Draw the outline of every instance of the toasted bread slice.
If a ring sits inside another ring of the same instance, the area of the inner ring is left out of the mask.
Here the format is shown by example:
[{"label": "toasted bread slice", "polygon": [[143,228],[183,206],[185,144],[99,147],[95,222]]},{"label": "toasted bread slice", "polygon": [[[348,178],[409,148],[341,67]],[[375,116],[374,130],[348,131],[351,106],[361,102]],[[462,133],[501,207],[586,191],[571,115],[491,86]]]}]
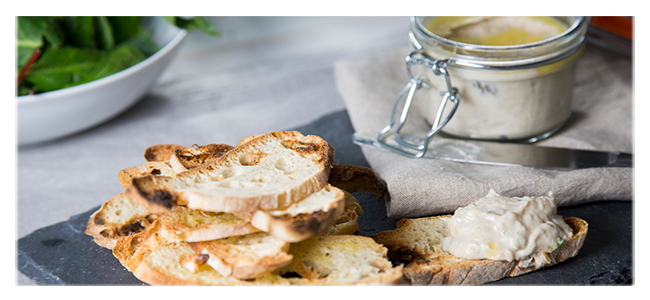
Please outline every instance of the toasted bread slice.
[{"label": "toasted bread slice", "polygon": [[263,135],[251,135],[249,136],[244,138],[237,143],[236,147],[244,144],[249,142],[254,139],[261,137]]},{"label": "toasted bread slice", "polygon": [[138,166],[125,169],[121,170],[118,174],[118,178],[121,185],[125,188],[129,186],[134,178],[140,177],[148,175],[158,175],[171,177],[175,177],[177,172],[175,172],[168,162],[164,161],[160,162],[147,162],[142,166]]},{"label": "toasted bread slice", "polygon": [[363,210],[358,200],[354,196],[344,190],[344,209],[342,214],[335,220],[333,225],[329,229],[325,235],[350,235],[359,234],[358,216],[363,214]]},{"label": "toasted bread slice", "polygon": [[120,193],[105,203],[95,212],[91,216],[87,224],[85,233],[93,237],[96,244],[111,249],[120,238],[142,231],[154,221],[157,217],[149,212],[143,206],[133,204],[129,201],[124,193]]},{"label": "toasted bread slice", "polygon": [[205,254],[209,256],[207,263],[224,277],[232,277],[243,280],[256,278],[282,267],[290,263],[292,256],[287,253],[289,249],[289,243],[262,232],[240,236],[235,236],[223,239],[203,242],[195,242],[189,243],[190,247],[198,254]]},{"label": "toasted bread slice", "polygon": [[113,254],[127,270],[133,272],[151,252],[155,250],[162,245],[174,244],[175,243],[161,237],[158,233],[160,227],[159,222],[155,221],[153,223],[142,231],[138,233],[120,238],[112,249]]},{"label": "toasted bread slice", "polygon": [[401,283],[401,266],[393,267],[386,257],[386,249],[368,237],[338,235],[313,238],[291,246],[288,254],[294,256],[290,264],[275,271],[264,274],[254,279],[240,280],[231,276],[225,277],[208,265],[206,255],[198,256],[187,242],[171,242],[156,234],[157,222],[146,230],[135,235],[121,239],[113,250],[115,257],[139,279],[151,285],[356,285],[384,285]]},{"label": "toasted bread slice", "polygon": [[384,198],[388,198],[389,194],[386,186],[376,174],[370,169],[365,167],[350,165],[335,164],[332,168],[328,181],[331,185],[335,186],[350,193],[361,192],[372,193],[379,199]]},{"label": "toasted bread slice", "polygon": [[328,285],[344,285],[352,283],[356,285],[392,285],[401,283],[402,279],[401,266],[393,267],[391,263],[387,258],[387,249],[370,238],[361,236],[349,235],[333,235],[329,236],[315,237],[296,244],[292,244],[289,253],[295,257],[288,266],[280,270],[280,272],[295,273],[302,277]]},{"label": "toasted bread slice", "polygon": [[176,149],[169,159],[169,162],[173,170],[178,173],[205,166],[212,163],[216,162],[218,158],[234,148],[233,146],[222,144],[210,144],[203,146],[196,146]]},{"label": "toasted bread slice", "polygon": [[513,262],[484,259],[477,260],[458,258],[442,250],[442,239],[450,234],[444,219],[451,215],[414,219],[403,219],[398,222],[395,230],[385,231],[372,236],[376,241],[389,249],[389,255],[394,262],[412,261],[405,266],[403,272],[406,279],[413,285],[476,285],[498,280],[505,277],[516,276],[558,263],[576,255],[583,244],[588,230],[588,224],[584,220],[573,217],[564,217],[565,222],[573,229],[573,236],[559,248],[551,252],[543,253],[544,261],[540,267],[536,267],[530,260]]},{"label": "toasted bread slice", "polygon": [[188,148],[180,145],[172,144],[158,144],[149,147],[145,150],[144,157],[147,162],[161,162],[168,161],[175,152],[176,150]]},{"label": "toasted bread slice", "polygon": [[319,136],[304,136],[297,132],[273,132],[254,139],[235,148],[225,154],[212,164],[178,174],[175,178],[150,175],[134,179],[132,183],[127,189],[127,195],[133,203],[142,205],[152,212],[167,212],[173,207],[179,205],[206,211],[234,213],[239,217],[249,220],[254,212],[260,210],[273,210],[286,207],[305,198],[309,195],[324,188],[327,183],[335,150]]},{"label": "toasted bread slice", "polygon": [[258,232],[259,230],[255,228],[248,222],[228,213],[217,213],[201,211],[179,206],[173,208],[171,212],[161,215],[159,218],[161,229],[160,234],[169,240],[176,241],[186,241],[190,242],[207,241]]},{"label": "toasted bread slice", "polygon": [[254,213],[251,222],[253,226],[274,236],[282,240],[290,242],[299,242],[315,236],[319,236],[325,234],[343,212],[345,204],[344,198],[344,194],[341,190],[330,185],[321,190],[308,196],[303,200],[293,204],[286,208],[277,210],[265,211],[260,210]]},{"label": "toasted bread slice", "polygon": [[[204,166],[214,162],[219,157],[234,148],[226,144],[210,144],[203,146],[184,147],[184,146],[169,144],[159,144],[147,148],[144,155],[147,161],[163,162],[166,161],[173,169],[177,173]],[[388,197],[388,191],[386,186],[376,174],[371,169],[359,166],[339,164],[333,164],[327,181],[338,188],[350,193],[359,192],[374,193],[378,199]],[[251,135],[239,141],[236,146],[240,146],[262,136],[263,135]],[[147,174],[142,173],[139,177]]]}]

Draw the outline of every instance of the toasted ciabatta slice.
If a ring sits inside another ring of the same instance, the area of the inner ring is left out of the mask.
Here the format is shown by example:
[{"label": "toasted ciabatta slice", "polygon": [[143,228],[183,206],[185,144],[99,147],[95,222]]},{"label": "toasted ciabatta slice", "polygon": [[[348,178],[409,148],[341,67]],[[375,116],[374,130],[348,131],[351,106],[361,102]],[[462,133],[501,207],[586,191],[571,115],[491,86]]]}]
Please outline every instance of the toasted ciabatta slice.
[{"label": "toasted ciabatta slice", "polygon": [[363,214],[363,210],[358,200],[354,196],[347,192],[343,190],[344,194],[344,208],[343,212],[334,222],[334,223],[324,235],[348,235],[359,234],[358,216]]},{"label": "toasted ciabatta slice", "polygon": [[169,240],[176,241],[186,241],[190,242],[207,241],[258,232],[259,230],[255,228],[248,222],[228,213],[218,213],[201,211],[179,206],[173,208],[171,212],[163,214],[159,217],[160,227],[160,234]]},{"label": "toasted ciabatta slice", "polygon": [[243,280],[256,278],[282,267],[290,263],[292,256],[287,253],[289,249],[289,243],[262,232],[239,236],[235,236],[223,239],[201,242],[193,242],[188,244],[198,255],[208,255],[209,257],[206,262],[210,266],[225,277],[232,277]]},{"label": "toasted ciabatta slice", "polygon": [[169,162],[172,168],[175,172],[180,173],[216,162],[218,158],[222,156],[227,152],[233,149],[235,147],[224,144],[207,144],[209,145],[201,146],[195,145],[191,147],[176,149],[169,159]]},{"label": "toasted ciabatta slice", "polygon": [[103,247],[112,249],[117,241],[121,238],[142,231],[158,217],[152,214],[142,206],[133,204],[129,201],[124,193],[120,193],[105,203],[95,212],[91,216],[87,224],[86,233],[94,238],[95,243]]},{"label": "toasted ciabatta slice", "polygon": [[[176,173],[204,166],[211,163],[215,162],[217,158],[234,147],[224,144],[210,144],[203,146],[186,147],[170,144],[161,144],[152,146],[146,149],[144,156],[147,161],[155,161],[160,162],[167,161],[173,168]],[[334,164],[330,172],[328,182],[338,188],[350,193],[359,192],[371,193],[375,194],[378,199],[388,197],[388,191],[386,186],[372,170],[366,167],[341,164]],[[260,135],[251,135],[239,141],[236,146],[242,145],[256,138],[262,137]],[[177,151],[179,154],[174,155]]]},{"label": "toasted ciabatta slice", "polygon": [[125,169],[121,170],[118,174],[118,178],[121,185],[126,189],[132,182],[133,178],[141,177],[148,175],[158,175],[171,177],[175,177],[177,173],[173,169],[169,163],[165,161],[161,162],[147,162],[142,166],[138,166]]},{"label": "toasted ciabatta slice", "polygon": [[398,222],[395,230],[385,231],[372,236],[376,241],[389,249],[389,255],[394,262],[412,261],[403,268],[404,275],[411,285],[476,285],[498,280],[508,276],[516,276],[558,263],[576,255],[583,244],[588,230],[588,224],[584,220],[573,217],[564,217],[565,222],[573,229],[573,236],[559,248],[551,252],[545,253],[543,265],[537,267],[530,260],[513,262],[485,259],[465,259],[456,257],[442,250],[442,239],[450,234],[444,219],[451,215],[414,219],[403,219]]},{"label": "toasted ciabatta slice", "polygon": [[363,285],[394,285],[402,282],[402,266],[393,267],[387,256],[387,249],[370,238],[361,236],[349,235],[332,235],[328,236],[316,237],[291,245],[289,253],[295,257],[290,264],[279,271],[281,273],[295,273],[302,277],[327,285],[344,285],[348,284]]},{"label": "toasted ciabatta slice", "polygon": [[178,174],[175,178],[150,175],[134,179],[132,183],[127,189],[127,195],[133,203],[142,205],[152,212],[167,212],[173,207],[179,205],[211,212],[229,212],[249,221],[254,212],[260,210],[272,210],[288,206],[323,188],[327,183],[335,150],[319,136],[304,136],[297,132],[273,132],[254,139],[235,148],[225,154],[212,164]]},{"label": "toasted ciabatta slice", "polygon": [[161,162],[168,161],[175,152],[176,150],[188,148],[180,145],[172,144],[158,144],[149,147],[145,150],[144,157],[147,162]]},{"label": "toasted ciabatta slice", "polygon": [[343,191],[330,185],[321,190],[308,196],[304,199],[291,205],[284,209],[265,211],[260,210],[255,212],[252,218],[251,223],[253,226],[274,236],[282,240],[290,242],[298,242],[315,236],[319,236],[325,234],[343,212],[345,204]]},{"label": "toasted ciabatta slice", "polygon": [[249,136],[244,138],[239,141],[236,145],[236,147],[244,144],[247,143],[252,140],[261,136],[263,135],[251,135]]},{"label": "toasted ciabatta slice", "polygon": [[139,234],[120,239],[113,250],[115,257],[140,280],[152,285],[384,285],[400,283],[402,266],[392,267],[386,256],[387,249],[367,237],[338,235],[313,238],[291,246],[288,253],[294,257],[289,265],[256,278],[247,280],[239,280],[233,277],[225,277],[207,264],[207,255],[197,255],[187,242],[169,242],[156,233],[157,222]]},{"label": "toasted ciabatta slice", "polygon": [[361,192],[374,194],[379,199],[384,198],[388,198],[389,194],[386,186],[376,174],[371,169],[364,167],[351,165],[335,164],[332,168],[328,181],[331,185],[335,186],[350,193]]}]

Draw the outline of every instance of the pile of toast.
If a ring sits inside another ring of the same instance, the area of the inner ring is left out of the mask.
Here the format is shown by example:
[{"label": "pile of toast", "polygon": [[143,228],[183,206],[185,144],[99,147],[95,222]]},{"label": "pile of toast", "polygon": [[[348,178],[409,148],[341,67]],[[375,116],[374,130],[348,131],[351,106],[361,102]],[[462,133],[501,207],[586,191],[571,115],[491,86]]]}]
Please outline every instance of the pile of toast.
[{"label": "pile of toast", "polygon": [[377,285],[401,283],[402,266],[393,266],[387,257],[387,249],[370,238],[358,235],[358,216],[364,212],[351,192],[370,192],[382,198],[387,195],[386,187],[369,168],[345,165],[333,165],[334,149],[320,137],[303,135],[297,132],[273,132],[265,135],[247,137],[234,146],[215,144],[188,147],[164,144],[149,147],[144,153],[146,164],[121,170],[118,177],[125,190],[102,205],[88,220],[86,233],[92,236],[97,244],[110,249],[122,265],[142,281],[154,285]]},{"label": "pile of toast", "polygon": [[564,218],[575,233],[562,247],[544,254],[545,262],[538,266],[521,261],[474,260],[458,258],[442,250],[442,239],[450,234],[442,216],[400,220],[396,229],[379,233],[370,237],[358,236],[358,216],[364,212],[361,206],[351,193],[360,192],[373,193],[379,198],[389,197],[387,188],[372,170],[364,167],[333,164],[335,150],[322,138],[291,131],[246,137],[235,146],[220,144],[189,147],[165,144],[150,146],[144,153],[146,164],[121,170],[117,176],[125,191],[106,202],[89,219],[86,231],[98,245],[111,249],[122,265],[142,281],[155,285],[475,285],[523,274],[558,263],[576,255],[583,245],[589,224],[578,218]]}]

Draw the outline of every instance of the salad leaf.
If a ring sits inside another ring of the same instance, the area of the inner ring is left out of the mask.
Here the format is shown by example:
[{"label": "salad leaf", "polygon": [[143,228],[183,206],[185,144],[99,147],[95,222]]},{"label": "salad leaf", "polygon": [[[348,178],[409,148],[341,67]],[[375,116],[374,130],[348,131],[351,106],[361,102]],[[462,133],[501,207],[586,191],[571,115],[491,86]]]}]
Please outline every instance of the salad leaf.
[{"label": "salad leaf", "polygon": [[107,17],[107,19],[113,28],[114,34],[115,43],[118,44],[130,39],[142,32],[142,28],[140,26],[141,17],[127,16],[122,17]]},{"label": "salad leaf", "polygon": [[25,80],[39,87],[41,91],[50,91],[58,89],[77,81],[93,68],[95,62],[99,60],[101,52],[95,49],[82,49],[68,46],[57,49],[50,49],[44,52],[40,58],[32,67],[26,77]]},{"label": "salad leaf", "polygon": [[96,44],[94,38],[95,26],[95,22],[93,17],[83,16],[78,16],[74,17],[67,17],[63,18],[62,26],[65,32],[67,39],[67,41],[70,45],[82,48],[95,48]]},{"label": "salad leaf", "polygon": [[214,36],[216,37],[220,36],[220,32],[215,29],[213,25],[208,22],[202,17],[195,17],[187,19],[180,17],[172,17],[168,16],[164,18],[170,23],[182,29],[185,29],[189,31],[200,30],[205,34],[210,36]]},{"label": "salad leaf", "polygon": [[147,57],[134,46],[126,44],[109,51],[103,51],[96,49],[83,49],[72,47],[65,47],[58,49],[51,49],[45,52],[41,58],[35,63],[26,78],[27,81],[36,86],[43,92],[55,90],[85,83],[111,75],[136,64]]},{"label": "salad leaf", "polygon": [[97,41],[101,49],[112,49],[115,45],[115,41],[112,27],[107,18],[108,17],[101,17],[95,17],[97,24]]},{"label": "salad leaf", "polygon": [[77,81],[67,85],[65,87],[81,84],[96,80],[113,74],[130,67],[138,63],[147,57],[133,45],[123,45],[107,52],[103,52],[98,61],[94,63],[93,68],[89,70],[86,74]]},{"label": "salad leaf", "polygon": [[120,45],[130,45],[134,46],[143,53],[147,57],[152,55],[160,49],[161,47],[154,41],[149,33],[145,31],[141,31],[127,40],[123,41]]},{"label": "salad leaf", "polygon": [[21,68],[25,65],[35,50],[44,47],[44,38],[50,43],[51,47],[56,48],[61,47],[64,43],[65,38],[61,30],[56,23],[43,17],[17,17],[17,38],[16,42],[17,52],[18,67]]}]

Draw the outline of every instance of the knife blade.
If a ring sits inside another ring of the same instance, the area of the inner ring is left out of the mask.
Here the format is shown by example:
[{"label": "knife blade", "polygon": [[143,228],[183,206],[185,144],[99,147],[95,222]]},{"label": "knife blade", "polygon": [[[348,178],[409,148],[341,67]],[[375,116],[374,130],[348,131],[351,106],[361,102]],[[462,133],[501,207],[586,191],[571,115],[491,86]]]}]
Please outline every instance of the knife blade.
[{"label": "knife blade", "polygon": [[[576,169],[607,167],[619,167],[628,168],[632,167],[633,155],[629,153],[617,152],[608,152],[546,147],[524,144],[453,139],[436,136],[431,141],[423,158],[468,163],[502,166],[523,166],[543,168]],[[385,147],[378,142],[376,134],[372,134],[356,132],[353,136],[353,142],[358,145],[387,151],[398,152]],[[384,142],[407,153],[413,153],[416,151],[397,143],[392,134],[385,137]]]}]

